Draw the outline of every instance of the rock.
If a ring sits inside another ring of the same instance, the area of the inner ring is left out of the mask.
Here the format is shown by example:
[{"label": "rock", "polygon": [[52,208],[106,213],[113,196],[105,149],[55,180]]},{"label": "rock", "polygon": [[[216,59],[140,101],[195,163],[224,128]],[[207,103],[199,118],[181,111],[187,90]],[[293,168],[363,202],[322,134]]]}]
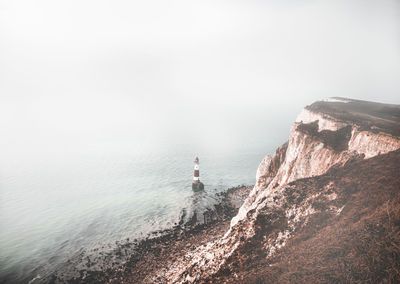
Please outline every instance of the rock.
[{"label": "rock", "polygon": [[202,182],[198,181],[197,182],[193,182],[192,185],[192,189],[195,191],[200,191],[204,190],[204,184]]}]

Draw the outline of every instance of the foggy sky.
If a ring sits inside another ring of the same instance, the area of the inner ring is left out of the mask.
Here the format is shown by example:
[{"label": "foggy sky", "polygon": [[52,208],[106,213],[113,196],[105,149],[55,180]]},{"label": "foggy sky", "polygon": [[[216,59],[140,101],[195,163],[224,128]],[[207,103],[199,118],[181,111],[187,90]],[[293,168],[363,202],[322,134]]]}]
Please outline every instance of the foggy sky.
[{"label": "foggy sky", "polygon": [[[225,145],[231,143],[240,135],[254,136],[256,132],[288,133],[288,128],[302,107],[316,100],[332,96],[340,96],[391,103],[400,103],[400,2],[383,0],[337,1],[141,1],[38,1],[0,0],[0,129],[1,133],[0,152],[13,154],[52,151],[56,153],[73,145],[102,148],[116,140],[143,145],[156,144],[169,139],[191,136],[200,144],[212,139]],[[237,129],[248,129],[242,133],[237,133]]]}]

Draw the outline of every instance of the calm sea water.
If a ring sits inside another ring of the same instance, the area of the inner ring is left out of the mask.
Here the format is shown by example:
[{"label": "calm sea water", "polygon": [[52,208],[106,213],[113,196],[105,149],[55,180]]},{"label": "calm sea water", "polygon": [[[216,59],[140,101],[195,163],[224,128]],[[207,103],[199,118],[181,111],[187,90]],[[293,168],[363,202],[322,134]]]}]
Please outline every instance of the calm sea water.
[{"label": "calm sea water", "polygon": [[[242,148],[217,151],[210,151],[206,149],[196,152],[189,145],[169,148],[164,150],[131,153],[127,151],[96,151],[79,154],[75,153],[59,156],[55,154],[42,159],[9,159],[0,163],[1,184],[0,245],[0,274],[2,278],[12,274],[19,279],[30,279],[38,275],[51,273],[55,266],[72,257],[83,248],[88,251],[96,247],[110,246],[127,238],[141,238],[154,231],[171,227],[178,221],[184,209],[189,215],[195,211],[200,212],[216,202],[216,193],[241,184],[254,184],[256,169],[266,153],[271,153],[279,143],[261,138],[258,145],[247,144],[244,138]],[[200,158],[200,175],[206,189],[206,193],[197,198],[190,187],[193,173],[193,159],[197,154]]]}]

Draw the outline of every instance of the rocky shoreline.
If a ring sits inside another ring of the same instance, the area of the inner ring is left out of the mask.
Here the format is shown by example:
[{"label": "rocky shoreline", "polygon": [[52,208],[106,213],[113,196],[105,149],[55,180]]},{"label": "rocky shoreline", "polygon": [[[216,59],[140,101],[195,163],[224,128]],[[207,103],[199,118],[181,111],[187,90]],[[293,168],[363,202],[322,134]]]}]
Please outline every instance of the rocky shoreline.
[{"label": "rocky shoreline", "polygon": [[185,217],[184,212],[179,223],[171,229],[161,231],[157,231],[142,240],[131,240],[127,239],[125,243],[119,243],[115,249],[111,253],[107,253],[108,262],[111,262],[111,266],[107,267],[100,265],[98,259],[91,260],[89,257],[80,256],[80,268],[74,267],[75,271],[74,276],[66,276],[70,274],[63,272],[57,272],[50,277],[48,283],[100,283],[165,283],[164,275],[168,272],[170,266],[190,251],[203,244],[223,236],[229,228],[232,217],[236,215],[239,208],[243,203],[253,186],[241,186],[230,188],[227,191],[219,193],[220,202],[201,214],[194,213],[188,221],[184,221]]}]

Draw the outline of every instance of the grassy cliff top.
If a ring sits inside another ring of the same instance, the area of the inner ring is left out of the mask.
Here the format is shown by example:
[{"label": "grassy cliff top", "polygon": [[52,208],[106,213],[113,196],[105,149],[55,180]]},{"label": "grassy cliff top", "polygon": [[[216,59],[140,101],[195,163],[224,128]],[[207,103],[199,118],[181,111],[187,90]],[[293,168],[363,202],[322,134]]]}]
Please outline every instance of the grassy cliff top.
[{"label": "grassy cliff top", "polygon": [[326,114],[340,121],[351,123],[359,126],[361,130],[366,130],[374,132],[383,132],[395,136],[400,136],[400,105],[379,103],[357,100],[342,98],[332,98],[332,101],[318,101],[306,107],[306,109],[313,112]]}]

